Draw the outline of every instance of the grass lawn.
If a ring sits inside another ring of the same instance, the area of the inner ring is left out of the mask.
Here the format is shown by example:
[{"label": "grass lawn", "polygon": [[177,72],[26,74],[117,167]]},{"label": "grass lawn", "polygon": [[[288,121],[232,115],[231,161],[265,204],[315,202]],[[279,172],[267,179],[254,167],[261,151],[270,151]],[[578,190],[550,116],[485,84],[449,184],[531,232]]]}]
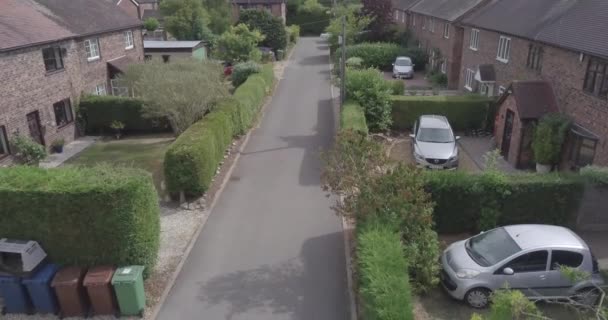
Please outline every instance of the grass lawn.
[{"label": "grass lawn", "polygon": [[163,170],[163,165],[164,155],[170,144],[174,141],[174,137],[170,135],[147,135],[145,136],[138,136],[126,137],[120,140],[110,140],[100,141],[85,150],[75,157],[65,162],[65,165],[76,165],[91,166],[102,163],[138,168],[145,170],[151,173],[153,177],[154,183],[160,196],[165,195],[161,186],[164,179]]}]

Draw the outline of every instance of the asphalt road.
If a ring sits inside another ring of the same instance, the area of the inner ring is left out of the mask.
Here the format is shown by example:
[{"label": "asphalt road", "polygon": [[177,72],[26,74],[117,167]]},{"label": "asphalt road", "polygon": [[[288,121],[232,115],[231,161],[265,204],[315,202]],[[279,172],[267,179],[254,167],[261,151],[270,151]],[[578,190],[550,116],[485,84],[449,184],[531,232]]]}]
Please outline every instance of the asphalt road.
[{"label": "asphalt road", "polygon": [[334,128],[334,115],[331,104],[327,45],[318,39],[301,38],[281,81],[259,127],[253,133],[228,183],[185,264],[157,319],[260,320],[288,319],[317,320],[339,320],[348,319],[346,274],[342,228],[340,220],[330,209],[331,204],[320,187],[320,168],[319,151],[331,145]]}]

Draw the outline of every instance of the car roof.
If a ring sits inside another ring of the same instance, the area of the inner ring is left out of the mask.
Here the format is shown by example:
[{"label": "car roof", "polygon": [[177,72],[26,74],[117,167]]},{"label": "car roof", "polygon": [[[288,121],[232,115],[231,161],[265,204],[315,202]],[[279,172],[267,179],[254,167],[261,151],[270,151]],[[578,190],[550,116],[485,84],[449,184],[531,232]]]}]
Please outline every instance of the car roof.
[{"label": "car roof", "polygon": [[535,248],[563,248],[584,249],[588,248],[584,241],[573,232],[565,227],[551,225],[531,224],[525,224],[523,225],[513,225],[503,227],[506,231],[520,247],[523,250]]},{"label": "car roof", "polygon": [[430,128],[442,128],[449,129],[450,127],[449,123],[446,117],[445,116],[437,115],[422,115],[419,119],[419,127]]},{"label": "car roof", "polygon": [[405,59],[410,60],[411,62],[411,58],[406,56],[400,56],[396,57],[396,60]]}]

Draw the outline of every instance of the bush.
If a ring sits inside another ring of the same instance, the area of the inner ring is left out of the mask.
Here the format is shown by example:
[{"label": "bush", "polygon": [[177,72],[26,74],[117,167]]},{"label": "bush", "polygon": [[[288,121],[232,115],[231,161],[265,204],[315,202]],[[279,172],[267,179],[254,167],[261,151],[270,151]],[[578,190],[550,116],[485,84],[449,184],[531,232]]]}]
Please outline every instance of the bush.
[{"label": "bush", "polygon": [[300,7],[296,4],[289,3],[287,8],[286,25],[290,26],[297,25],[300,27],[300,34],[306,36],[319,36],[329,24],[330,15],[328,13],[328,8],[324,6],[305,8]]},{"label": "bush", "polygon": [[147,133],[166,132],[171,130],[166,119],[150,119],[142,117],[142,111],[143,101],[136,99],[113,96],[98,96],[90,95],[81,99],[79,106],[79,115],[84,123],[86,134],[97,134],[112,133],[111,124],[115,121],[121,122],[125,125],[124,131],[130,133]]},{"label": "bush", "polygon": [[365,117],[363,110],[360,105],[353,102],[347,101],[342,107],[340,120],[341,122],[341,130],[352,130],[366,134],[368,133],[368,129],[366,124]]},{"label": "bush", "polygon": [[249,76],[253,74],[261,72],[261,66],[254,62],[248,61],[250,62],[246,62],[240,63],[234,66],[233,71],[231,77],[232,83],[235,88],[239,86],[246,81]]},{"label": "bush", "polygon": [[16,152],[15,155],[21,164],[34,166],[38,166],[40,161],[46,158],[47,154],[46,150],[44,146],[34,141],[29,137],[21,134],[17,134],[11,139],[10,144],[14,147]]},{"label": "bush", "polygon": [[387,130],[391,124],[391,114],[390,97],[391,89],[389,85],[385,80],[380,72],[374,69],[368,69],[364,70],[347,70],[346,83],[346,89],[347,97],[361,105],[364,109],[366,120],[370,130],[374,132],[383,131]]},{"label": "bush", "polygon": [[[347,59],[351,57],[359,57],[363,59],[363,67],[367,68],[371,67],[380,69],[386,71],[392,70],[392,66],[397,56],[406,56],[410,57],[415,65],[414,70],[423,70],[428,59],[427,55],[421,50],[417,48],[405,48],[393,43],[360,43],[362,44],[348,45],[346,48],[346,53]],[[341,56],[341,49],[339,49],[334,57],[337,59]]]},{"label": "bush", "polygon": [[351,57],[346,60],[346,65],[348,68],[355,69],[361,69],[363,64],[363,59],[362,59],[358,57]]},{"label": "bush", "polygon": [[404,95],[405,91],[405,85],[403,81],[398,79],[394,80],[387,80],[388,83],[391,88],[391,91],[392,95]]},{"label": "bush", "polygon": [[151,32],[157,30],[159,26],[159,22],[157,19],[153,18],[147,18],[144,22],[144,27],[146,30]]},{"label": "bush", "polygon": [[485,128],[493,123],[493,118],[487,117],[494,107],[493,100],[485,97],[473,96],[392,96],[392,117],[393,129],[398,130],[412,129],[411,128],[420,115],[429,114],[443,115],[447,117],[451,125],[454,130],[460,130],[480,128]]},{"label": "bush", "polygon": [[588,166],[581,169],[580,172],[581,176],[582,176],[592,183],[604,186],[608,186],[608,167]]},{"label": "bush", "polygon": [[552,165],[558,163],[560,158],[567,131],[570,125],[570,121],[565,115],[559,114],[548,114],[541,119],[535,129],[532,143],[532,147],[534,154],[535,161],[540,164]]},{"label": "bush", "polygon": [[0,234],[4,237],[19,239],[30,239],[38,241],[54,263],[85,266],[104,265],[144,265],[148,274],[154,267],[159,246],[160,225],[159,220],[160,215],[157,194],[149,174],[140,170],[101,166],[92,168],[63,167],[50,170],[28,167],[17,167],[0,169],[0,206],[2,210],[0,217]]},{"label": "bush", "polygon": [[447,75],[441,72],[431,72],[428,76],[430,82],[434,85],[440,87],[447,87],[448,79],[447,80]]},{"label": "bush", "polygon": [[289,40],[290,43],[297,43],[298,40],[300,36],[300,27],[297,25],[290,25],[292,26],[288,26],[287,29]]},{"label": "bush", "polygon": [[252,30],[258,30],[266,37],[261,41],[262,46],[269,47],[274,51],[281,50],[285,50],[288,38],[286,29],[281,18],[273,16],[268,10],[247,9],[240,12],[239,21],[238,23],[244,23]]},{"label": "bush", "polygon": [[[473,175],[462,172],[425,172],[425,188],[431,195],[432,200],[435,204],[434,215],[437,232],[445,233],[475,232],[492,227],[487,221],[494,219],[495,225],[504,225],[526,223],[536,223],[569,226],[573,225],[583,191],[583,185],[581,181],[567,176],[526,174],[512,175],[506,175],[501,179],[497,179],[492,175]],[[481,213],[496,210],[496,217],[483,217]],[[484,224],[479,222],[486,218]]]},{"label": "bush", "polygon": [[230,27],[230,29],[222,34],[216,41],[216,50],[215,54],[218,58],[228,62],[232,62],[257,61],[261,59],[261,53],[257,45],[265,38],[258,30],[250,29],[246,24],[238,24],[238,25]]},{"label": "bush", "polygon": [[270,89],[274,80],[272,65],[267,65],[262,68],[260,73],[250,76],[241,86],[237,88],[232,98],[222,101],[215,110],[181,134],[171,145],[165,154],[164,171],[169,192],[174,195],[183,192],[188,196],[197,196],[207,191],[219,164],[223,159],[224,153],[231,143],[233,136],[245,133],[251,126],[264,100],[265,95]]},{"label": "bush", "polygon": [[378,223],[372,223],[357,230],[357,266],[359,282],[359,290],[362,302],[363,318],[371,320],[414,319],[412,305],[412,295],[407,272],[403,272],[408,268],[398,232],[394,231],[392,226],[388,226]]}]

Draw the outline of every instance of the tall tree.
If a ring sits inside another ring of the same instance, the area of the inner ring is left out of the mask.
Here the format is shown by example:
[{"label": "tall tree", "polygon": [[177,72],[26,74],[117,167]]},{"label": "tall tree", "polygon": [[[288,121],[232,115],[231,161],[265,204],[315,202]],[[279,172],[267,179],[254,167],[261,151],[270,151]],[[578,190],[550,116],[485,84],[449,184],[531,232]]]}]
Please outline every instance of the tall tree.
[{"label": "tall tree", "polygon": [[393,18],[393,6],[391,0],[362,0],[363,5],[362,10],[363,14],[370,17],[372,21],[369,26],[370,31],[372,32],[371,36],[374,38],[383,38],[389,31],[391,27],[394,23]]},{"label": "tall tree", "polygon": [[251,9],[247,10],[243,10],[240,15],[239,23],[244,23],[252,30],[259,30],[265,37],[262,43],[263,46],[269,47],[273,50],[284,50],[287,45],[287,34],[283,22],[280,18],[273,16],[268,10],[262,10]]},{"label": "tall tree", "polygon": [[210,32],[207,26],[209,22],[209,16],[202,4],[201,0],[163,0],[160,5],[161,12],[165,18],[165,27],[173,36],[179,40],[206,40],[209,36]]},{"label": "tall tree", "polygon": [[223,33],[228,30],[232,22],[231,8],[229,1],[223,0],[203,0],[203,5],[208,12],[210,17],[209,23],[209,27],[214,34],[219,35]]},{"label": "tall tree", "polygon": [[257,47],[258,43],[264,39],[264,37],[258,30],[251,30],[244,24],[239,24],[239,25],[232,27],[218,38],[217,43],[217,56],[224,61],[233,62],[241,62],[249,60],[257,60],[256,55],[260,55],[259,51]]}]

